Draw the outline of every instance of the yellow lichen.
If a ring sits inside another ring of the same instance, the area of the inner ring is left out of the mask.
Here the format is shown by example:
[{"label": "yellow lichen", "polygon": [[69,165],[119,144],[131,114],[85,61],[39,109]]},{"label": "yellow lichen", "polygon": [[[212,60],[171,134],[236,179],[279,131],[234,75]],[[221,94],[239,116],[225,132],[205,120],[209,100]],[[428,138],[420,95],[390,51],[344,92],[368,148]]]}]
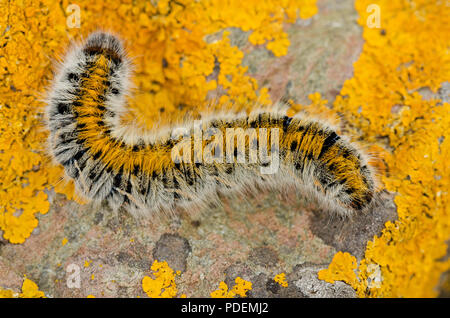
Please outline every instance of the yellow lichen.
[{"label": "yellow lichen", "polygon": [[151,298],[172,298],[176,297],[178,290],[175,281],[175,276],[180,275],[180,271],[174,272],[168,265],[166,261],[160,262],[155,260],[151,267],[151,269],[155,278],[152,278],[148,276],[145,276],[142,281],[142,287],[145,293]]},{"label": "yellow lichen", "polygon": [[274,278],[275,283],[276,282],[283,287],[288,287],[288,282],[286,280],[286,274],[284,273],[279,273],[281,274],[277,274]]},{"label": "yellow lichen", "polygon": [[14,298],[14,292],[10,290],[6,289],[4,289],[0,288],[0,298]]},{"label": "yellow lichen", "polygon": [[219,289],[215,291],[211,292],[210,296],[212,297],[210,298],[233,298],[237,295],[241,297],[247,297],[246,292],[252,289],[252,283],[241,278],[242,277],[237,277],[235,280],[235,284],[231,290],[228,290],[228,288],[227,284],[223,281],[219,283]]},{"label": "yellow lichen", "polygon": [[[450,268],[450,260],[443,261],[447,251],[447,242],[450,236],[450,220],[449,207],[450,169],[448,163],[450,152],[450,105],[442,100],[436,94],[441,85],[450,78],[450,56],[447,51],[450,40],[450,26],[447,18],[450,14],[450,7],[445,1],[437,2],[425,0],[413,1],[357,0],[355,6],[360,15],[359,22],[364,29],[363,36],[366,42],[359,60],[354,65],[354,77],[346,82],[333,106],[370,142],[380,142],[380,137],[384,138],[383,146],[387,150],[384,159],[386,166],[382,178],[385,187],[396,194],[395,202],[399,219],[394,222],[387,222],[381,234],[367,244],[365,255],[358,268],[359,285],[354,285],[359,296],[382,297],[432,297],[437,295],[436,287],[442,273]],[[340,256],[329,265],[335,270],[334,277],[343,277],[354,282],[354,277],[348,277],[349,259]],[[380,28],[374,28],[367,24],[367,19],[375,12],[367,9],[372,3],[380,7]],[[427,90],[436,97],[431,98],[423,95]]]},{"label": "yellow lichen", "polygon": [[219,288],[210,294],[211,298],[232,298],[236,295],[233,292],[229,291],[228,292],[228,287],[226,283],[222,281],[222,282],[219,283]]},{"label": "yellow lichen", "polygon": [[25,278],[22,285],[22,292],[20,293],[16,293],[10,290],[8,290],[0,288],[0,298],[45,298],[45,296],[44,292],[40,291],[38,287],[34,282],[27,278]]},{"label": "yellow lichen", "polygon": [[347,283],[355,288],[358,286],[358,282],[357,277],[355,272],[357,265],[356,258],[348,253],[337,252],[334,256],[332,261],[327,269],[322,270],[318,272],[318,278],[333,284],[336,281],[342,281]]},{"label": "yellow lichen", "polygon": [[34,282],[29,279],[25,279],[22,286],[22,293],[20,294],[20,298],[45,298],[45,296],[44,292],[40,291],[39,290],[38,286]]},{"label": "yellow lichen", "polygon": [[243,279],[239,277],[238,276],[235,280],[235,285],[232,290],[235,294],[240,296],[241,297],[246,297],[246,292],[252,289],[252,283]]}]

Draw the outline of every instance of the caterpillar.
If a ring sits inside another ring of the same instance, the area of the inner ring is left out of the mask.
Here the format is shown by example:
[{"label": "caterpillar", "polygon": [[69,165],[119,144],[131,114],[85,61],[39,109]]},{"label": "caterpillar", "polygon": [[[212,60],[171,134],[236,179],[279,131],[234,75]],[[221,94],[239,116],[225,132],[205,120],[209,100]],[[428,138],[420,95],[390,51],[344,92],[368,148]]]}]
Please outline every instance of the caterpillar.
[{"label": "caterpillar", "polygon": [[[46,125],[49,132],[48,142],[49,152],[53,159],[64,167],[66,177],[73,179],[77,190],[82,196],[96,202],[107,201],[115,211],[123,206],[135,216],[151,216],[158,211],[173,211],[177,208],[189,209],[218,199],[218,193],[238,192],[247,188],[264,187],[276,188],[285,185],[293,185],[302,193],[315,197],[323,208],[345,216],[365,211],[374,200],[376,185],[374,172],[368,162],[367,156],[345,137],[337,134],[331,126],[318,120],[313,120],[301,114],[290,117],[278,111],[259,110],[251,113],[213,114],[195,126],[185,123],[178,127],[160,127],[157,132],[138,133],[130,127],[123,126],[119,118],[127,110],[126,99],[130,90],[131,63],[119,38],[108,32],[93,32],[81,45],[76,45],[67,53],[55,75],[46,100]],[[271,147],[269,152],[271,156],[251,158],[250,150],[270,142]],[[229,128],[238,132],[232,138],[243,137],[244,142],[227,144],[217,136],[227,136]],[[229,161],[207,160],[197,153],[208,150],[217,159],[226,155]],[[212,130],[217,133],[215,138],[196,140],[198,130],[205,132]],[[262,170],[268,167],[275,157],[278,161],[275,173],[266,173]],[[176,133],[182,127],[183,134]]]}]

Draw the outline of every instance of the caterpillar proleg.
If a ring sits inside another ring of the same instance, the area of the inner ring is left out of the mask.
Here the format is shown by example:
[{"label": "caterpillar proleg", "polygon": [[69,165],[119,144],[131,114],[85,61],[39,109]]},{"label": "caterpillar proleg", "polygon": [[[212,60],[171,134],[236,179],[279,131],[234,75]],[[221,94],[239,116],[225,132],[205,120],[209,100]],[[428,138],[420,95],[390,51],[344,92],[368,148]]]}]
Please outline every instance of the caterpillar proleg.
[{"label": "caterpillar proleg", "polygon": [[[363,152],[329,126],[321,122],[298,115],[291,117],[272,111],[256,111],[250,114],[217,114],[206,119],[196,126],[185,124],[179,127],[168,127],[155,134],[138,134],[127,131],[127,127],[121,126],[120,117],[126,110],[126,96],[129,90],[129,81],[131,64],[119,39],[109,33],[97,32],[90,35],[82,45],[74,47],[66,56],[55,77],[47,98],[47,126],[50,133],[48,141],[50,152],[55,161],[63,165],[67,176],[75,181],[76,188],[84,197],[96,201],[106,200],[115,210],[124,205],[135,216],[149,216],[157,210],[172,211],[177,207],[186,208],[216,200],[218,192],[239,191],[247,187],[261,186],[278,187],[286,184],[293,185],[303,193],[316,197],[323,207],[344,216],[363,211],[373,202],[375,191],[374,174]],[[264,159],[258,155],[252,157],[251,150],[258,149],[265,143],[268,147],[269,158]],[[274,158],[279,160],[273,173],[264,173],[264,168],[272,164]],[[233,129],[238,140],[229,146],[228,129]],[[215,159],[224,158],[229,160],[206,160],[205,153],[211,153]],[[199,129],[204,132],[202,140],[197,141],[196,133]],[[214,131],[214,138],[207,134]],[[178,134],[180,128],[184,133]]]}]

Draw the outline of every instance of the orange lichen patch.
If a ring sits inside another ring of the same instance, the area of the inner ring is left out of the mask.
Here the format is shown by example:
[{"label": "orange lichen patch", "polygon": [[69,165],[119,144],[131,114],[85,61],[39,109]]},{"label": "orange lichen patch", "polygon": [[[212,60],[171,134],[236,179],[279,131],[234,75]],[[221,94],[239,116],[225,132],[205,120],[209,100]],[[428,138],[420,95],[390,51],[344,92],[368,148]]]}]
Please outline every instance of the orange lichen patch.
[{"label": "orange lichen patch", "polygon": [[274,278],[275,283],[276,282],[283,287],[288,287],[288,282],[286,280],[286,274],[284,273],[279,273],[281,274],[277,274]]},{"label": "orange lichen patch", "polygon": [[22,292],[20,293],[16,293],[10,290],[7,290],[0,288],[0,298],[45,298],[45,293],[41,291],[40,292],[38,287],[34,282],[29,279],[25,278],[22,287]]},{"label": "orange lichen patch", "polygon": [[[359,285],[355,285],[358,296],[383,297],[432,297],[437,295],[436,287],[442,273],[450,268],[450,260],[444,261],[447,249],[447,242],[450,236],[450,218],[449,207],[450,169],[448,163],[450,152],[450,105],[442,101],[437,93],[441,85],[450,78],[450,56],[447,51],[450,40],[450,26],[447,18],[450,13],[450,8],[445,1],[437,2],[422,0],[415,1],[359,0],[355,5],[360,15],[359,23],[364,29],[363,35],[366,42],[359,60],[354,64],[354,77],[346,82],[334,104],[335,109],[343,114],[344,118],[370,142],[379,141],[379,137],[384,137],[384,148],[389,149],[384,157],[386,168],[382,180],[387,189],[397,194],[395,200],[399,219],[394,222],[387,222],[381,234],[368,243],[365,254],[358,267]],[[380,28],[371,28],[365,23],[372,12],[366,10],[370,4],[378,4],[381,13]],[[330,264],[336,271],[333,276],[348,274],[348,258],[339,257]],[[435,98],[425,98],[418,91],[425,86],[435,93]]]},{"label": "orange lichen patch", "polygon": [[[220,86],[225,93],[218,96],[220,106],[236,102],[243,110],[256,100],[265,105],[271,101],[266,88],[259,90],[256,80],[246,74],[247,69],[241,65],[243,52],[231,45],[227,32],[220,33],[225,29],[234,27],[250,32],[249,43],[264,45],[277,56],[285,55],[290,43],[282,27],[283,23],[292,23],[299,17],[305,19],[317,13],[316,0],[274,0],[266,1],[208,0],[204,1],[182,0],[177,1],[161,0],[156,2],[142,1],[77,1],[80,15],[80,28],[74,27],[77,11],[67,11],[70,1],[39,0],[1,1],[0,3],[0,124],[0,225],[4,238],[13,243],[23,243],[38,223],[36,213],[48,213],[49,207],[47,195],[42,192],[45,188],[51,188],[82,204],[84,201],[75,195],[73,183],[62,180],[63,172],[62,167],[53,165],[46,155],[46,132],[43,128],[43,102],[44,92],[52,76],[52,60],[61,56],[71,40],[86,37],[90,32],[99,28],[115,31],[124,39],[136,66],[135,91],[136,98],[130,101],[130,120],[138,119],[143,127],[152,127],[155,122],[162,123],[182,118],[186,113],[197,113],[208,107],[206,101],[209,92]],[[206,41],[209,34],[217,40]],[[218,74],[210,77],[216,69]]]},{"label": "orange lichen patch", "polygon": [[252,289],[252,283],[243,279],[239,277],[238,276],[235,280],[235,285],[232,290],[235,294],[240,296],[241,297],[246,297],[246,292]]},{"label": "orange lichen patch", "polygon": [[10,290],[0,288],[0,298],[14,298],[14,292]]},{"label": "orange lichen patch", "polygon": [[61,241],[62,246],[64,246],[68,243],[68,239],[67,238],[63,238],[62,243]]},{"label": "orange lichen patch", "polygon": [[166,261],[160,262],[155,260],[150,269],[154,272],[153,275],[155,278],[148,277],[150,276],[145,276],[142,281],[142,287],[145,293],[151,298],[172,298],[176,297],[178,290],[175,281],[175,276],[180,275],[180,271],[174,272],[168,265]]},{"label": "orange lichen patch", "polygon": [[39,290],[38,286],[32,281],[28,279],[25,279],[23,283],[22,289],[22,293],[20,294],[20,298],[45,298],[45,296],[44,292],[40,291]]},{"label": "orange lichen patch", "polygon": [[347,283],[355,288],[359,285],[355,271],[357,266],[356,258],[348,253],[337,252],[334,257],[332,261],[327,269],[322,270],[318,272],[318,278],[327,282],[332,283],[336,281],[342,281]]},{"label": "orange lichen patch", "polygon": [[235,285],[230,291],[228,288],[227,284],[223,281],[219,283],[219,289],[215,291],[211,292],[210,296],[212,297],[210,298],[233,298],[237,295],[241,297],[246,297],[247,290],[248,291],[252,289],[252,283],[241,278],[242,277],[237,277],[235,280]]},{"label": "orange lichen patch", "polygon": [[[60,44],[54,34],[63,34],[65,20],[58,2],[49,1],[45,4],[37,1],[9,2],[1,1],[0,6],[0,97],[0,157],[0,228],[3,232],[3,237],[13,243],[23,243],[38,223],[35,214],[48,212],[49,206],[47,195],[41,191],[50,184],[59,185],[62,174],[62,167],[49,167],[49,161],[44,154],[46,133],[42,129],[42,110],[41,93],[51,73],[49,56],[54,56],[55,50]],[[58,192],[64,193],[64,188]]]},{"label": "orange lichen patch", "polygon": [[219,283],[219,289],[212,292],[210,293],[211,298],[232,298],[236,295],[233,292],[228,290],[228,287],[226,283],[222,281],[222,282]]}]

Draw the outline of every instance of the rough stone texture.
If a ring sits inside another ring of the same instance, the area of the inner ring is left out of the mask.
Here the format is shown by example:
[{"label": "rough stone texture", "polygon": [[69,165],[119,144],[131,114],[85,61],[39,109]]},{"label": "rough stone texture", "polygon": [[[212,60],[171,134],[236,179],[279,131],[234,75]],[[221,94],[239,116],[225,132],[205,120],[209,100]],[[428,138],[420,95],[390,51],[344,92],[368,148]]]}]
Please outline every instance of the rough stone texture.
[{"label": "rough stone texture", "polygon": [[290,276],[290,279],[298,290],[306,297],[315,298],[346,298],[355,297],[355,291],[348,285],[339,281],[334,284],[330,284],[326,282],[322,281],[317,278],[317,272],[327,267],[326,266],[310,265],[310,266],[306,265],[300,265],[295,267],[293,272]]},{"label": "rough stone texture", "polygon": [[[255,195],[221,197],[222,204],[190,213],[181,213],[174,219],[154,217],[149,220],[138,222],[125,212],[114,214],[106,206],[82,205],[67,200],[61,195],[53,195],[51,212],[39,216],[39,226],[24,244],[14,245],[0,240],[0,287],[20,290],[23,274],[36,282],[41,290],[51,297],[85,297],[90,294],[99,297],[145,297],[141,284],[143,277],[150,274],[150,267],[154,260],[166,260],[173,269],[183,272],[176,279],[179,292],[191,297],[209,297],[223,279],[231,289],[237,276],[252,281],[253,289],[247,294],[251,297],[354,297],[353,289],[343,283],[331,284],[317,280],[317,271],[327,266],[335,252],[339,250],[348,251],[361,259],[366,242],[379,233],[386,221],[395,219],[396,214],[391,195],[385,194],[379,206],[366,214],[349,219],[333,218],[291,189],[285,188],[278,192],[258,191]],[[361,30],[356,23],[357,16],[351,1],[319,1],[319,13],[311,19],[286,26],[291,42],[288,55],[277,59],[263,47],[254,47],[247,42],[248,34],[234,29],[231,38],[246,54],[244,62],[249,68],[249,73],[259,81],[259,85],[269,87],[273,100],[291,98],[300,103],[308,103],[307,95],[318,91],[332,103],[344,81],[352,76],[352,63],[357,60],[363,44]],[[71,264],[78,265],[81,278],[81,288],[68,288],[66,282],[71,273],[65,270]],[[285,288],[273,281],[274,275],[286,272],[289,287]],[[66,245],[61,244],[64,237],[69,241]]]},{"label": "rough stone texture", "polygon": [[372,239],[375,235],[379,234],[388,220],[393,221],[397,218],[396,208],[393,202],[393,195],[383,191],[380,195],[374,207],[367,213],[353,216],[352,218],[331,218],[327,215],[318,211],[314,212],[311,217],[311,231],[326,243],[334,247],[339,251],[348,252],[355,256],[359,259],[363,258],[366,244],[366,242]]},{"label": "rough stone texture", "polygon": [[191,250],[189,243],[186,239],[179,236],[175,234],[170,234],[164,233],[161,237],[156,243],[153,252],[153,258],[162,261],[166,261],[171,268],[176,271],[186,271],[186,260]]}]

